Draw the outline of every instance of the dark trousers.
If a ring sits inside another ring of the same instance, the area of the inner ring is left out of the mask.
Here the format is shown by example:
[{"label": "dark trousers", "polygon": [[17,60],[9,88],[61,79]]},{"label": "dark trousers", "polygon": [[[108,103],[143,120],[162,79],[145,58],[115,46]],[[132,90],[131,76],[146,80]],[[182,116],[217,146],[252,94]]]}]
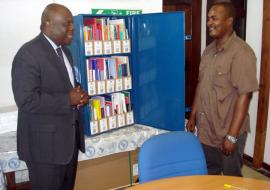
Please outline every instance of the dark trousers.
[{"label": "dark trousers", "polygon": [[245,133],[239,136],[236,146],[236,148],[233,154],[229,156],[224,155],[221,149],[219,148],[213,147],[203,144],[202,145],[205,155],[207,164],[208,172],[209,175],[221,175],[219,174],[234,176],[242,176],[242,172],[241,171],[243,163],[243,154],[245,146],[247,135],[246,131]]},{"label": "dark trousers", "polygon": [[71,161],[66,165],[52,164],[32,163],[26,163],[29,171],[29,176],[31,188],[31,190],[73,190],[75,182],[77,168],[78,158],[78,151],[79,131],[77,125],[76,127],[76,142],[75,144],[73,156]]}]

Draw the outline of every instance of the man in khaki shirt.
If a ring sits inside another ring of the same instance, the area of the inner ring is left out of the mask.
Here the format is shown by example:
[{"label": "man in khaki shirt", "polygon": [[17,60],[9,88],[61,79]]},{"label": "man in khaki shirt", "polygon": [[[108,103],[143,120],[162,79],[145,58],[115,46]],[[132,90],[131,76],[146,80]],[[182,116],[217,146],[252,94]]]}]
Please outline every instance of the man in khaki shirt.
[{"label": "man in khaki shirt", "polygon": [[208,174],[220,174],[236,176],[242,176],[241,170],[243,153],[247,135],[250,129],[249,122],[248,107],[252,96],[252,92],[258,89],[258,82],[256,78],[256,58],[253,51],[248,44],[238,37],[233,30],[233,22],[235,10],[231,3],[215,3],[210,9],[208,15],[208,20],[207,24],[209,29],[209,34],[214,40],[205,50],[202,56],[199,71],[199,78],[194,101],[192,106],[192,110],[187,127],[189,131],[194,132],[196,123],[198,130],[198,136],[202,144],[206,158],[208,170]]}]

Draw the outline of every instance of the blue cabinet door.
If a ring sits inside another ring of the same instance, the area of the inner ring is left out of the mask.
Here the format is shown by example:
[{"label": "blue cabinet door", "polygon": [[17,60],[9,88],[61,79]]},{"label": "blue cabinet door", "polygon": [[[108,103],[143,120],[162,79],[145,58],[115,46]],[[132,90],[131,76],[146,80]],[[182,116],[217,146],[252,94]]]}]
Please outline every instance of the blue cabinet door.
[{"label": "blue cabinet door", "polygon": [[185,51],[184,48],[184,12],[175,12],[173,13],[160,13],[140,15],[135,15],[131,17],[132,21],[131,29],[132,49],[132,78],[133,84],[132,97],[135,123],[147,125],[162,129],[173,130],[184,130],[185,101],[184,70]]}]

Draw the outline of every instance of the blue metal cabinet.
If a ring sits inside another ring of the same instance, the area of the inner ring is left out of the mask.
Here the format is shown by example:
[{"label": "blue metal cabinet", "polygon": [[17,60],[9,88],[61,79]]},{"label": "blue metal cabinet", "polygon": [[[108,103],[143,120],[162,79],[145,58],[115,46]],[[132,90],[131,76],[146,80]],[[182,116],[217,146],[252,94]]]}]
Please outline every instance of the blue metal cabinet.
[{"label": "blue metal cabinet", "polygon": [[[184,130],[185,104],[184,69],[185,57],[184,43],[185,39],[184,30],[184,12],[173,12],[171,13],[159,13],[125,16],[120,16],[116,18],[125,18],[131,40],[131,53],[124,55],[129,56],[129,60],[131,69],[132,81],[131,99],[135,123],[147,125],[161,129],[172,130]],[[83,20],[88,17],[102,17],[94,15],[79,15],[74,17],[75,32],[73,41],[70,47],[77,70],[77,78],[85,89],[87,88],[87,80],[85,68],[85,62],[86,58],[84,50],[83,29]],[[85,134],[90,136],[89,115],[89,109],[87,105],[84,107],[85,121]]]}]

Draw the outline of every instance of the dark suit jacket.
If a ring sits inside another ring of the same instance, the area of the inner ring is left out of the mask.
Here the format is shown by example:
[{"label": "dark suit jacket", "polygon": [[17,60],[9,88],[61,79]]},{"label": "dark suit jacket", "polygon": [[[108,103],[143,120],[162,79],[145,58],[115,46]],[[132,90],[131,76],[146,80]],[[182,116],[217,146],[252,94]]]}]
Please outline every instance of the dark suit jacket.
[{"label": "dark suit jacket", "polygon": [[[64,164],[68,163],[71,159],[74,151],[75,139],[75,120],[78,120],[80,135],[80,150],[84,152],[85,148],[82,121],[82,115],[79,111],[74,109],[70,106],[69,95],[69,91],[73,88],[70,82],[65,66],[59,60],[55,51],[43,34],[39,34],[37,37],[23,45],[19,50],[13,61],[12,70],[12,85],[15,101],[18,107],[17,145],[18,154],[20,159],[29,162],[43,163]],[[73,67],[72,58],[70,52],[66,47],[62,47],[66,55]]]}]

